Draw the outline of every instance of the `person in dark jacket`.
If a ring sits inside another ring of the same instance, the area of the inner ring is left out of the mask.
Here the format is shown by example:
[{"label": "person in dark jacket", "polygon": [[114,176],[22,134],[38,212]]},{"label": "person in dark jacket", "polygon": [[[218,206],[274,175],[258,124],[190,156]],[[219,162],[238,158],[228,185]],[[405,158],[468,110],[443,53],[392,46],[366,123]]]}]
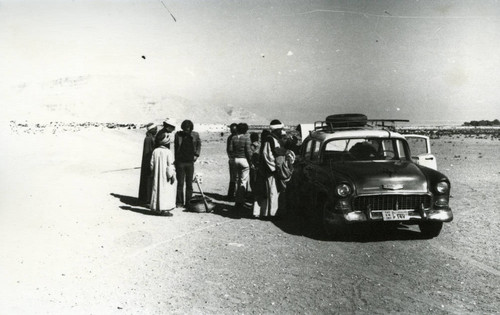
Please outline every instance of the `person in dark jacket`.
[{"label": "person in dark jacket", "polygon": [[233,157],[235,162],[235,169],[237,173],[237,188],[235,201],[236,203],[236,207],[240,207],[244,206],[246,193],[247,192],[250,167],[252,153],[251,148],[251,143],[249,135],[247,134],[248,126],[246,123],[239,123],[237,126],[237,135],[232,137],[229,147],[229,151]]},{"label": "person in dark jacket", "polygon": [[[176,207],[185,207],[186,205],[192,197],[193,191],[194,163],[199,157],[201,149],[201,141],[198,133],[193,131],[194,126],[191,120],[184,120],[181,125],[181,130],[175,134],[175,159],[177,182],[177,186]],[[184,196],[184,183],[186,187]]]},{"label": "person in dark jacket", "polygon": [[226,147],[227,157],[228,155],[229,173],[229,184],[228,189],[227,200],[230,201],[234,200],[236,189],[237,178],[237,174],[235,166],[235,161],[234,157],[230,151],[229,151],[231,140],[236,134],[237,136],[237,125],[236,123],[232,123],[229,127],[231,133],[227,139]]},{"label": "person in dark jacket", "polygon": [[140,177],[139,192],[138,198],[141,202],[146,203],[150,203],[151,193],[151,177],[150,162],[152,155],[152,153],[155,148],[155,136],[157,132],[157,127],[152,123],[146,125],[147,130],[145,138],[143,142],[143,148]]},{"label": "person in dark jacket", "polygon": [[257,175],[259,164],[260,153],[260,149],[261,143],[260,144],[259,134],[255,132],[250,133],[251,146],[251,150],[250,171],[250,187],[253,193],[255,191],[256,187]]}]

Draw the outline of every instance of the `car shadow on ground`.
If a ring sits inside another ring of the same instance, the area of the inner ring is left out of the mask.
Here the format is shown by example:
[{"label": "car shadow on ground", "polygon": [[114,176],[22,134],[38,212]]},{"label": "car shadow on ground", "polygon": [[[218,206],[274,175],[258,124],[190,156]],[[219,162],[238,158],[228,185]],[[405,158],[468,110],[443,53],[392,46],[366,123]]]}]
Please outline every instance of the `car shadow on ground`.
[{"label": "car shadow on ground", "polygon": [[[324,241],[355,242],[363,242],[361,243],[401,240],[407,240],[426,239],[418,232],[413,230],[408,226],[402,224],[391,228],[383,226],[378,224],[361,226],[355,230],[355,233],[339,238],[331,238],[325,233],[321,224],[313,223],[306,218],[281,211],[279,211],[278,216],[268,220],[284,232],[288,234],[306,237],[317,240]],[[234,201],[228,201],[226,196],[216,193],[205,192],[204,195],[209,198],[214,207],[210,213],[231,219],[235,219],[252,218],[252,206],[251,202],[247,200],[244,207],[234,207]],[[123,210],[131,211],[145,215],[158,216],[158,214],[149,210],[138,198],[114,193],[110,193],[110,195],[120,200],[126,206],[118,206]],[[183,210],[189,212],[189,210]]]},{"label": "car shadow on ground", "polygon": [[353,242],[365,243],[390,241],[399,240],[412,240],[425,239],[420,232],[413,230],[407,225],[401,225],[390,227],[378,224],[366,225],[360,225],[353,229],[351,233],[338,237],[330,237],[325,233],[321,224],[312,223],[304,217],[288,215],[281,219],[271,221],[284,232],[292,235],[296,235],[322,241]]}]

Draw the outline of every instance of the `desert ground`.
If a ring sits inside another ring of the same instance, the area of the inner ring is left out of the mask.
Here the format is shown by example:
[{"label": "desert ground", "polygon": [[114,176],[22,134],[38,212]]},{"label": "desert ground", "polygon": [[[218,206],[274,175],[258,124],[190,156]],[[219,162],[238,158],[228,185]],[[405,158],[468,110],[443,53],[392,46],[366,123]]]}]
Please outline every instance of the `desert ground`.
[{"label": "desert ground", "polygon": [[418,227],[402,228],[390,233],[376,233],[357,241],[333,241],[326,239],[316,229],[293,217],[276,222],[251,219],[234,211],[232,203],[224,201],[228,178],[225,139],[219,132],[202,133],[202,155],[195,165],[196,171],[203,174],[203,189],[216,204],[214,213],[193,213],[175,209],[173,217],[160,217],[152,214],[136,200],[138,189],[144,130],[106,127],[25,129],[9,126],[1,130],[0,179],[0,314],[322,314],[498,314],[500,310],[500,218],[498,214],[500,173],[498,161],[500,142],[495,136],[473,137],[449,134],[432,140],[432,149],[438,160],[438,169],[450,177],[452,185],[451,204],[455,217],[436,238],[428,240],[420,238]]}]

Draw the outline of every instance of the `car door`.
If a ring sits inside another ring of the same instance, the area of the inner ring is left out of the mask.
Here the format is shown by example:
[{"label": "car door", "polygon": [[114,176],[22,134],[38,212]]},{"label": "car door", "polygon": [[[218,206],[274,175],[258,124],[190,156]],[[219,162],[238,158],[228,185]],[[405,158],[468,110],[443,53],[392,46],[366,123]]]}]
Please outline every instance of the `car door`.
[{"label": "car door", "polygon": [[412,160],[417,164],[431,168],[437,171],[437,161],[435,156],[431,153],[430,138],[427,136],[410,134],[412,135],[404,135],[409,145],[411,153]]},{"label": "car door", "polygon": [[304,166],[304,175],[303,190],[304,194],[303,201],[305,204],[305,210],[309,216],[317,216],[318,207],[317,202],[317,198],[319,189],[322,185],[321,178],[320,150],[321,150],[321,141],[312,138],[309,147],[309,153],[307,156],[306,162]]},{"label": "car door", "polygon": [[[318,180],[317,175],[319,171],[318,169],[320,160],[320,154],[321,142],[316,140],[311,140],[311,151],[309,156],[307,165],[305,167],[305,176],[308,182],[308,185],[312,186],[316,186]],[[310,189],[314,189],[313,187],[309,187]]]},{"label": "car door", "polygon": [[287,185],[287,194],[290,205],[293,211],[303,214],[306,213],[310,201],[309,197],[310,177],[310,173],[311,155],[314,143],[314,141],[310,138],[306,138],[302,145],[301,152],[297,157],[294,164],[294,170],[292,180]]},{"label": "car door", "polygon": [[307,191],[308,190],[311,183],[312,175],[311,177],[312,163],[312,156],[314,152],[313,152],[315,145],[315,141],[314,140],[309,138],[305,146],[304,156],[303,163],[303,174],[302,185],[303,191]]}]

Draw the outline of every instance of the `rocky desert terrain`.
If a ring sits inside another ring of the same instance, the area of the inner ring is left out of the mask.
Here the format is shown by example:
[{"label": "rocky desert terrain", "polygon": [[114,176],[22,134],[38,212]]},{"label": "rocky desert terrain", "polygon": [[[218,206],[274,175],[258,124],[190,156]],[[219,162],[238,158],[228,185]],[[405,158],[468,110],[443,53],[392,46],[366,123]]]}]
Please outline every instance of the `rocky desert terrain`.
[{"label": "rocky desert terrain", "polygon": [[451,204],[455,217],[437,238],[427,240],[420,238],[418,227],[403,227],[391,233],[372,233],[361,240],[346,242],[328,240],[314,227],[292,217],[276,222],[250,219],[234,211],[232,203],[224,201],[228,178],[225,144],[227,132],[203,132],[202,155],[196,164],[196,171],[203,174],[203,190],[215,201],[214,213],[191,213],[176,209],[173,217],[157,217],[136,201],[144,129],[125,126],[97,125],[87,126],[27,126],[12,125],[1,130],[0,179],[0,314],[364,314],[498,314],[500,310],[500,246],[497,238],[500,234],[500,219],[498,215],[500,172],[498,161],[500,142],[495,134],[442,134],[432,139],[432,149],[438,160],[438,169],[450,177],[452,185]]}]

